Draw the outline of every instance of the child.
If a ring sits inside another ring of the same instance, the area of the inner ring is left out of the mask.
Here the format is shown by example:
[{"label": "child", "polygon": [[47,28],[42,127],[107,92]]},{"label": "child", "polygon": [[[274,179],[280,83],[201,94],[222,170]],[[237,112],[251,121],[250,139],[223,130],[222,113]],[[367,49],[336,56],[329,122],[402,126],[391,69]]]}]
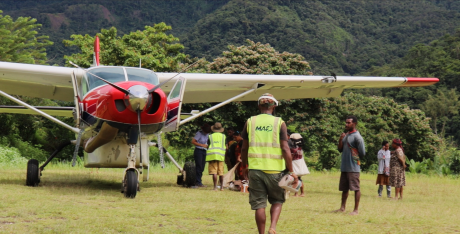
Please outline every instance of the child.
[{"label": "child", "polygon": [[387,141],[383,141],[381,150],[378,151],[377,160],[378,158],[378,176],[376,182],[379,186],[378,191],[378,197],[382,197],[383,184],[384,185],[386,185],[387,193],[387,197],[391,199],[391,188],[389,184],[389,168],[391,155],[390,154],[389,148],[389,144]]},{"label": "child", "polygon": [[[292,155],[294,174],[295,172],[297,176],[298,174],[299,181],[302,181],[302,185],[300,189],[300,197],[304,197],[304,184],[302,180],[301,179],[301,175],[306,174],[305,172],[300,172],[296,171],[297,167],[294,166],[294,160],[303,160],[303,149],[302,151],[303,140],[302,136],[298,133],[294,133],[290,135],[290,140],[291,142],[290,147],[291,155]],[[296,192],[294,196],[298,196]],[[305,164],[304,160],[303,163],[304,164]]]}]

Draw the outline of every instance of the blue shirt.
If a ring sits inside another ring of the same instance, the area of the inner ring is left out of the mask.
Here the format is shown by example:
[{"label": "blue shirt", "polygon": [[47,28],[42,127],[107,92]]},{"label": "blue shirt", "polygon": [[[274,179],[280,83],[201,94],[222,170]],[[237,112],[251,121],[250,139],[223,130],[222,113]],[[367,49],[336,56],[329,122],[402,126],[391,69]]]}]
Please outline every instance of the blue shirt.
[{"label": "blue shirt", "polygon": [[[194,139],[200,144],[207,144],[209,134],[207,134],[200,130],[201,131],[198,131],[195,135]],[[207,150],[208,149],[200,146],[195,146],[196,148],[201,149]]]},{"label": "blue shirt", "polygon": [[350,148],[348,144],[349,144],[354,148],[358,149],[359,156],[362,160],[366,154],[365,149],[365,145],[362,137],[358,131],[355,132],[350,134],[348,134],[342,139],[343,146],[341,160],[341,171],[344,172],[360,172],[360,167],[357,163],[352,157],[351,149]]}]

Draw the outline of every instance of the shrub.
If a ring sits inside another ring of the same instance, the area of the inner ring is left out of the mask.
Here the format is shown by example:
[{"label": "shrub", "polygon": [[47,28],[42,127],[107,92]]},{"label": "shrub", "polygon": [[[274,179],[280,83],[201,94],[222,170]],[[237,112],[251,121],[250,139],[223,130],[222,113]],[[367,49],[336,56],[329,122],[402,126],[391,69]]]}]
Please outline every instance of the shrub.
[{"label": "shrub", "polygon": [[429,165],[430,161],[429,159],[425,159],[421,162],[417,162],[412,159],[408,161],[405,162],[409,165],[409,171],[412,173],[422,173],[426,174],[428,172],[427,167],[428,169],[428,163]]},{"label": "shrub", "polygon": [[36,159],[40,162],[44,161],[48,158],[48,153],[40,148],[40,145],[33,145],[30,143],[19,139],[15,139],[14,141],[13,139],[13,146],[18,149],[20,153],[24,158],[31,159]]},{"label": "shrub", "polygon": [[24,165],[28,162],[26,161],[28,160],[23,157],[21,155],[18,149],[16,148],[4,146],[0,145],[0,164],[15,165],[24,164]]},{"label": "shrub", "polygon": [[368,172],[374,174],[376,174],[378,171],[378,166],[377,164],[373,164],[368,168]]},{"label": "shrub", "polygon": [[459,150],[455,150],[455,153],[452,155],[449,169],[450,169],[451,172],[455,174],[460,174],[460,154]]}]

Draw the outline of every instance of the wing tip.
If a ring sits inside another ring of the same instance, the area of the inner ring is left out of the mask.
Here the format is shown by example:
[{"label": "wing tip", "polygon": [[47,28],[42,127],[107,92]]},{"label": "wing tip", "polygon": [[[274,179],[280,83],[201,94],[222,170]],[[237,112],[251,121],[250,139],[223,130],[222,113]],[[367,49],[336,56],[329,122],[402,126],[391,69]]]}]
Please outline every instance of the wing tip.
[{"label": "wing tip", "polygon": [[410,77],[406,77],[406,82],[396,87],[417,87],[428,86],[436,84],[440,80],[437,78],[428,78]]}]

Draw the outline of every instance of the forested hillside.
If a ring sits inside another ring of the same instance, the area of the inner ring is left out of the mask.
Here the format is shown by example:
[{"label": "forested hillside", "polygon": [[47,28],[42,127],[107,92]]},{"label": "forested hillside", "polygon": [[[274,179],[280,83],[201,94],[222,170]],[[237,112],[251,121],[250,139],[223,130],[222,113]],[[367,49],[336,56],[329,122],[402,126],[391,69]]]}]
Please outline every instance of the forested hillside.
[{"label": "forested hillside", "polygon": [[227,4],[199,21],[185,39],[186,52],[195,56],[215,57],[229,44],[242,44],[245,39],[269,43],[279,50],[300,53],[311,63],[314,73],[329,74],[330,70],[340,73],[356,74],[373,66],[379,66],[391,62],[396,58],[404,56],[410,47],[418,43],[427,43],[449,32],[453,32],[460,24],[460,3],[456,1],[444,1],[414,0],[391,1],[370,0],[362,1],[355,0],[345,1],[341,0],[309,1],[256,0],[251,1],[241,0],[232,0]]},{"label": "forested hillside", "polygon": [[138,30],[143,30],[145,26],[152,26],[156,23],[164,22],[173,27],[171,33],[182,38],[194,26],[196,22],[207,14],[219,8],[228,2],[228,0],[174,0],[170,1],[156,0],[119,1],[105,0],[49,0],[45,1],[25,0],[2,0],[0,3],[0,10],[3,10],[4,14],[16,18],[20,16],[36,18],[43,28],[39,33],[50,36],[50,40],[54,42],[53,46],[47,48],[49,64],[56,64],[64,65],[64,55],[69,55],[76,52],[75,48],[64,47],[63,40],[68,40],[72,34],[87,34],[94,35],[103,28],[108,29],[113,26],[117,27],[118,33],[122,35]]},{"label": "forested hillside", "polygon": [[420,44],[416,45],[408,51],[407,55],[393,63],[378,67],[374,67],[363,73],[363,75],[390,76],[440,77],[440,82],[434,86],[405,89],[381,89],[353,90],[369,95],[374,95],[390,97],[394,99],[398,102],[407,104],[413,108],[419,108],[426,112],[432,119],[432,126],[435,132],[443,136],[451,137],[460,145],[460,118],[458,114],[460,107],[460,103],[459,99],[460,95],[458,88],[460,85],[460,30],[451,35],[447,34],[442,37],[427,44]]},{"label": "forested hillside", "polygon": [[460,24],[460,2],[453,0],[418,0],[385,1],[373,0],[362,1],[358,0],[315,0],[292,1],[276,0],[179,0],[166,1],[160,0],[117,1],[103,0],[83,0],[79,1],[63,0],[34,1],[28,0],[18,1],[12,0],[2,0],[0,4],[0,9],[12,17],[29,16],[37,19],[43,26],[41,33],[48,35],[55,44],[48,49],[49,64],[57,63],[63,65],[63,55],[74,53],[75,49],[65,47],[61,40],[68,39],[73,34],[88,34],[93,35],[102,28],[117,27],[119,35],[142,29],[147,25],[163,22],[173,27],[171,33],[180,38],[185,47],[185,53],[192,56],[205,57],[209,60],[221,55],[229,44],[240,45],[247,39],[257,42],[269,43],[278,50],[302,54],[310,63],[314,74],[328,74],[330,70],[340,74],[356,74],[366,70],[373,66],[381,66],[404,56],[411,47],[418,43],[428,43],[448,33],[453,33]]}]

